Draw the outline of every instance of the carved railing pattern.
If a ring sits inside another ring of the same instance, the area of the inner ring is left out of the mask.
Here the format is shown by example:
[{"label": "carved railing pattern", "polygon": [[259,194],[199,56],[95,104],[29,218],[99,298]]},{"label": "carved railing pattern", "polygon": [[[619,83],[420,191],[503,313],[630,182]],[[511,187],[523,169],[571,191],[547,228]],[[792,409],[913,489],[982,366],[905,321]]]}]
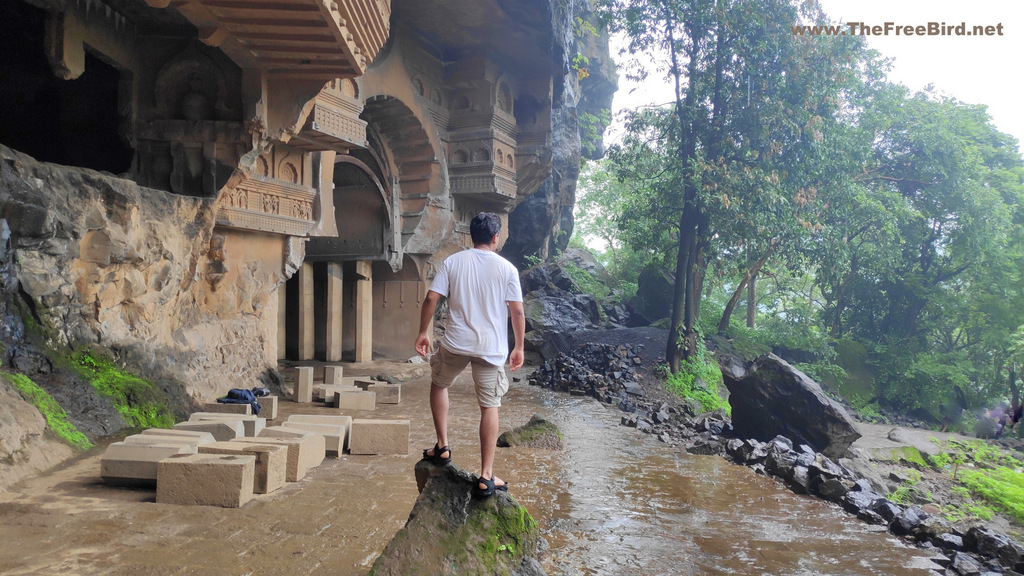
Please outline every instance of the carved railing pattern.
[{"label": "carved railing pattern", "polygon": [[316,190],[305,186],[254,174],[233,188],[222,192],[218,205],[217,224],[223,226],[293,235],[303,235],[315,224],[313,204]]}]

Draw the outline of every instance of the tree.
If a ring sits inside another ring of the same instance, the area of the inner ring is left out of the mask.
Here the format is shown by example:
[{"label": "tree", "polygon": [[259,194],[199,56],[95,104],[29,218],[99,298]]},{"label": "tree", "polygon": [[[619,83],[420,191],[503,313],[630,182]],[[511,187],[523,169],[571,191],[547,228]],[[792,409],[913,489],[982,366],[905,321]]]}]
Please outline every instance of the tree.
[{"label": "tree", "polygon": [[756,266],[803,231],[815,228],[808,216],[826,170],[827,159],[818,150],[824,131],[836,122],[840,91],[855,74],[863,49],[858,37],[837,37],[824,41],[792,35],[787,26],[804,18],[821,23],[825,17],[814,4],[792,1],[720,0],[606,0],[603,5],[612,28],[627,33],[629,55],[645,55],[638,74],[664,73],[674,87],[675,99],[664,108],[637,111],[629,117],[625,142],[610,152],[619,177],[645,193],[648,202],[637,215],[671,232],[674,243],[675,292],[666,355],[671,371],[678,371],[681,360],[695,353],[702,286],[710,257],[745,252],[747,261]]}]

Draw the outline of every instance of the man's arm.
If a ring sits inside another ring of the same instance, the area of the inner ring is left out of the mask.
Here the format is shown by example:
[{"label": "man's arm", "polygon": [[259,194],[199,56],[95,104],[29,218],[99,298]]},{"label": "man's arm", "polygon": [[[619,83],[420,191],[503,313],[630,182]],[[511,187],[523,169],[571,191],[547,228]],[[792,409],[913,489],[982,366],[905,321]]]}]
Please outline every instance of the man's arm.
[{"label": "man's arm", "polygon": [[429,354],[431,347],[430,337],[427,333],[433,319],[437,304],[442,294],[429,290],[422,304],[421,311],[419,334],[415,342],[415,349],[418,354],[425,357]]},{"label": "man's arm", "polygon": [[515,341],[515,345],[510,355],[510,367],[513,372],[523,365],[524,359],[524,349],[525,317],[524,306],[522,301],[507,301],[510,312]]}]

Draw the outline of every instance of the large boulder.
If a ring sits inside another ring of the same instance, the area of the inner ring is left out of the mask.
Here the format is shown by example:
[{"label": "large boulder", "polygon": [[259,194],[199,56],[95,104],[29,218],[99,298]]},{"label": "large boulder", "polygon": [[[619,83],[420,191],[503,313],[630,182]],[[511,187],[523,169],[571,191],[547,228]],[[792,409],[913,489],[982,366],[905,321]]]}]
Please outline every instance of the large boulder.
[{"label": "large boulder", "polygon": [[638,286],[636,294],[627,304],[630,315],[630,326],[648,325],[671,315],[674,290],[674,276],[663,268],[655,266],[648,266],[641,273],[638,279]]},{"label": "large boulder", "polygon": [[853,421],[841,406],[827,397],[816,382],[774,354],[768,354],[755,360],[742,376],[735,369],[723,370],[723,379],[730,393],[733,423],[737,436],[755,438],[764,442],[780,435],[791,438],[798,444],[803,443],[832,458],[842,457],[853,442],[861,436]]},{"label": "large boulder", "polygon": [[402,576],[410,574],[544,576],[544,572],[537,560],[538,547],[540,540],[539,527],[528,511],[506,492],[497,491],[493,496],[481,499],[474,498],[471,491],[475,482],[474,478],[454,465],[440,466],[422,460],[414,467],[420,494],[406,524],[395,536],[376,560],[369,574],[373,576]]},{"label": "large boulder", "polygon": [[556,450],[561,449],[563,436],[557,425],[536,414],[526,424],[501,434],[496,444],[500,447],[513,447],[517,446],[531,448]]},{"label": "large boulder", "polygon": [[527,331],[540,330],[555,332],[566,332],[591,329],[599,326],[586,312],[577,306],[587,307],[588,301],[584,299],[579,299],[569,292],[548,289],[529,293],[524,296],[524,305]]}]

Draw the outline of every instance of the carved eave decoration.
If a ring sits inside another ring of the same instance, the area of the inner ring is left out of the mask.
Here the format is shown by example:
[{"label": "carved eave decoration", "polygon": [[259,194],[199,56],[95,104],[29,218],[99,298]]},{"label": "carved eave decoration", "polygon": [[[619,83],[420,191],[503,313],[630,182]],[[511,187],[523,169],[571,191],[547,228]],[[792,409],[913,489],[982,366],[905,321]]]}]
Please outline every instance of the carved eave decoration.
[{"label": "carved eave decoration", "polygon": [[243,68],[256,68],[278,77],[321,78],[324,82],[340,77],[359,77],[386,41],[391,10],[389,0],[206,0],[145,0],[149,5],[158,8],[173,7],[195,25],[203,42],[221,49]]},{"label": "carved eave decoration", "polygon": [[295,236],[304,236],[316,223],[314,211],[315,189],[304,185],[254,174],[243,179],[232,188],[223,191],[218,201],[217,224],[221,226],[270,232]]},{"label": "carved eave decoration", "polygon": [[294,147],[310,150],[333,150],[344,153],[353,148],[367,146],[366,129],[367,123],[359,117],[363,109],[363,104],[358,97],[358,87],[353,79],[334,79],[316,97],[313,106],[301,131],[288,142]]}]

